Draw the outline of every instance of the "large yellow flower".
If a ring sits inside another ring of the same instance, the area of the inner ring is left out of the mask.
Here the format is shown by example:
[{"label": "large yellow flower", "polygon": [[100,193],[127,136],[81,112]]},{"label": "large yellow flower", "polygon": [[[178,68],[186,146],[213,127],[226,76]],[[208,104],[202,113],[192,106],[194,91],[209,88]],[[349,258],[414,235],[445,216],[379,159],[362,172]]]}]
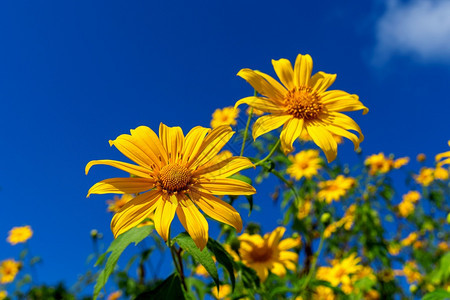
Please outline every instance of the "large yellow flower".
[{"label": "large yellow flower", "polygon": [[[243,103],[270,114],[258,118],[253,127],[253,135],[254,139],[283,125],[280,138],[283,151],[287,154],[293,150],[293,142],[300,136],[304,128],[314,142],[323,150],[329,162],[333,161],[337,154],[337,144],[332,134],[345,137],[353,141],[356,150],[364,138],[358,125],[354,120],[341,112],[363,110],[364,114],[369,110],[360,102],[357,95],[338,90],[325,91],[335,82],[336,75],[319,72],[311,77],[313,63],[310,56],[298,54],[294,69],[288,59],[272,60],[273,67],[282,84],[278,82],[267,74],[249,69],[242,69],[237,75],[249,82],[262,97],[247,97],[240,100],[235,104],[235,108]],[[352,133],[347,130],[353,130],[359,133],[359,137]]]},{"label": "large yellow flower", "polygon": [[299,246],[301,242],[300,238],[288,238],[280,241],[286,230],[284,227],[278,227],[271,233],[266,233],[263,238],[257,234],[252,234],[252,235],[245,233],[238,238],[240,242],[240,247],[239,252],[243,263],[252,268],[256,271],[261,281],[265,281],[268,275],[269,270],[273,273],[281,277],[286,274],[286,269],[293,271],[295,271],[298,259],[298,254],[287,250]]},{"label": "large yellow flower", "polygon": [[12,282],[19,271],[21,266],[21,262],[17,262],[13,259],[9,259],[2,261],[0,264],[0,284],[4,284]]},{"label": "large yellow flower", "polygon": [[220,126],[213,130],[201,127],[195,127],[185,137],[180,127],[168,127],[161,123],[159,130],[159,138],[149,127],[141,126],[131,131],[131,135],[124,134],[109,143],[138,165],[110,160],[98,160],[89,162],[86,167],[86,174],[93,165],[109,165],[132,174],[132,178],[115,178],[103,180],[91,187],[88,194],[105,194],[110,193],[139,195],[125,204],[114,216],[111,223],[111,228],[115,237],[138,225],[155,210],[154,219],[155,229],[164,240],[168,239],[170,225],[176,213],[181,223],[200,249],[204,248],[208,239],[208,224],[200,209],[212,218],[232,226],[239,232],[242,228],[242,221],[239,214],[232,206],[212,195],[250,195],[256,192],[251,185],[228,177],[253,165],[247,158],[239,157],[216,156],[234,133],[229,126]]},{"label": "large yellow flower", "polygon": [[321,165],[322,161],[317,150],[308,149],[310,150],[305,150],[298,153],[294,156],[290,155],[289,160],[293,163],[287,169],[286,171],[289,175],[299,181],[303,176],[309,179],[318,174],[318,170],[321,169]]},{"label": "large yellow flower", "polygon": [[15,245],[19,243],[23,243],[25,242],[32,237],[33,233],[33,232],[30,226],[24,226],[20,227],[15,227],[10,230],[8,235],[7,240],[10,244]]},{"label": "large yellow flower", "polygon": [[319,182],[318,187],[319,185],[320,190],[317,195],[318,199],[322,201],[326,201],[329,205],[333,200],[337,201],[346,194],[349,189],[354,186],[356,180],[350,177],[347,178],[342,175],[338,175],[335,180],[330,180],[322,182]]}]

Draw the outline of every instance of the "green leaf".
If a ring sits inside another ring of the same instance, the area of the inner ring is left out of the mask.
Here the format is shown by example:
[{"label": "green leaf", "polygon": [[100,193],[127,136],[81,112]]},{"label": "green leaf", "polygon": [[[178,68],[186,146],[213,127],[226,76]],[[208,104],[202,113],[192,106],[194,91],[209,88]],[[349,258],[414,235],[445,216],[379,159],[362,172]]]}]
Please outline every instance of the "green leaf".
[{"label": "green leaf", "polygon": [[206,248],[201,251],[200,250],[190,236],[186,233],[181,233],[172,240],[177,243],[180,247],[190,254],[198,263],[202,264],[207,271],[213,279],[216,284],[218,289],[220,283],[219,281],[217,269],[211,255]]},{"label": "green leaf", "polygon": [[425,300],[441,300],[450,299],[450,292],[448,292],[444,290],[436,290],[432,292],[425,295],[422,299]]},{"label": "green leaf", "polygon": [[153,299],[155,300],[178,299],[185,299],[185,297],[181,285],[181,280],[177,274],[174,273],[171,275],[161,283],[153,290],[142,293],[135,298],[137,300]]},{"label": "green leaf", "polygon": [[146,237],[150,234],[154,227],[152,226],[143,226],[143,227],[131,229],[124,233],[118,236],[111,244],[107,250],[96,262],[96,266],[103,262],[108,252],[112,252],[111,253],[107,260],[106,264],[104,268],[97,279],[96,286],[95,284],[93,299],[95,300],[103,287],[106,283],[109,277],[113,271],[122,252],[132,243],[136,245],[142,241]]},{"label": "green leaf", "polygon": [[233,292],[235,288],[234,261],[230,254],[228,253],[220,243],[209,237],[207,245],[207,247],[214,255],[219,263],[223,265],[229,274],[232,285]]}]

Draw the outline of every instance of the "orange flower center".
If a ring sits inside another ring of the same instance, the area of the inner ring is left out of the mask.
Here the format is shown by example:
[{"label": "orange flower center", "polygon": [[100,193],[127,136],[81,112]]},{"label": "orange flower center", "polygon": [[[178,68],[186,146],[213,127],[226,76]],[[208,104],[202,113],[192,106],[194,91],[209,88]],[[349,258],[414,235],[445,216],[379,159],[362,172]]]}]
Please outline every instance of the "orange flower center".
[{"label": "orange flower center", "polygon": [[254,263],[255,262],[265,262],[270,260],[272,256],[272,250],[268,247],[262,246],[264,247],[256,247],[251,251],[250,255]]},{"label": "orange flower center", "polygon": [[285,98],[285,104],[287,108],[287,113],[292,115],[296,118],[302,119],[309,120],[317,118],[319,114],[323,109],[323,105],[320,101],[320,98],[317,93],[313,91],[310,87],[297,87],[290,91],[289,91]]},{"label": "orange flower center", "polygon": [[179,192],[183,192],[187,190],[191,181],[191,172],[184,166],[174,163],[175,164],[170,164],[163,167],[160,172],[159,177],[159,183],[158,185],[164,193],[175,194]]}]

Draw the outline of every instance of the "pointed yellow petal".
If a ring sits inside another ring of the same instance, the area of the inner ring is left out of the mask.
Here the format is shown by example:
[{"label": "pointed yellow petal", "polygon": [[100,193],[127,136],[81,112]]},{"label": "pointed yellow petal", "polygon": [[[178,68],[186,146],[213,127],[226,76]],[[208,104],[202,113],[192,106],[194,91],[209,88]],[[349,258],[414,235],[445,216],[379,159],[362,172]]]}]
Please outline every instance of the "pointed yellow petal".
[{"label": "pointed yellow petal", "polygon": [[115,238],[116,237],[141,223],[151,212],[153,212],[158,204],[158,200],[160,200],[161,196],[159,191],[151,191],[146,193],[145,193],[138,196],[126,203],[114,216],[111,222],[111,228]]},{"label": "pointed yellow petal", "polygon": [[326,126],[327,130],[328,130],[334,134],[337,135],[345,137],[352,141],[354,145],[354,149],[355,151],[358,149],[360,142],[359,138],[354,134],[346,130],[341,127],[332,125],[328,125],[330,126]]},{"label": "pointed yellow petal", "polygon": [[173,219],[178,205],[178,201],[176,196],[172,195],[166,199],[162,199],[161,203],[157,207],[155,212],[154,219],[155,228],[158,233],[163,239],[164,241],[168,241],[169,232],[171,223]]},{"label": "pointed yellow petal", "polygon": [[239,172],[240,171],[254,166],[248,158],[244,157],[230,157],[220,161],[215,162],[215,164],[207,166],[203,168],[200,168],[192,174],[196,177],[201,176],[212,178],[226,178],[230,176]]},{"label": "pointed yellow petal", "polygon": [[149,175],[151,171],[150,170],[143,167],[123,162],[111,160],[94,160],[89,162],[86,166],[85,171],[86,175],[87,175],[91,167],[95,165],[108,165],[119,169],[139,177],[147,178],[151,177]]},{"label": "pointed yellow petal", "polygon": [[253,126],[252,133],[254,140],[258,137],[266,133],[278,128],[286,123],[291,119],[294,118],[290,115],[271,115],[273,114],[269,115],[263,116],[257,119]]},{"label": "pointed yellow petal", "polygon": [[279,258],[281,261],[288,261],[297,262],[298,260],[298,254],[290,251],[281,251],[279,255],[280,255]]},{"label": "pointed yellow petal", "polygon": [[[277,90],[279,94],[284,95],[286,95],[288,91],[287,91],[285,87],[272,77],[262,72],[255,70],[254,72],[263,77],[271,86]],[[281,103],[278,99],[277,100],[273,100],[276,101],[277,103]]]},{"label": "pointed yellow petal", "polygon": [[281,59],[279,60],[272,60],[272,63],[275,71],[280,80],[283,84],[288,90],[293,90],[295,87],[293,79],[294,75],[293,67],[292,66],[289,60],[285,59]]},{"label": "pointed yellow petal", "polygon": [[236,109],[239,105],[244,104],[246,104],[256,109],[269,113],[275,113],[280,114],[285,112],[285,108],[283,104],[279,103],[276,102],[271,99],[267,98],[250,96],[250,97],[243,98],[236,102],[235,107]]},{"label": "pointed yellow petal", "polygon": [[214,195],[251,195],[256,193],[256,190],[250,185],[242,181],[234,179],[228,178],[216,178],[214,179],[200,179],[198,183],[193,186],[196,190]]},{"label": "pointed yellow petal", "polygon": [[329,112],[341,112],[350,111],[363,110],[363,114],[365,114],[370,110],[366,107],[359,101],[359,97],[354,94],[349,94],[343,91],[333,90],[334,91],[329,91],[323,94],[322,98],[322,102]]},{"label": "pointed yellow petal", "polygon": [[296,139],[300,136],[303,128],[304,120],[302,119],[295,118],[291,118],[284,126],[280,135],[281,145],[282,148],[284,153],[286,154],[293,151],[293,144]]},{"label": "pointed yellow petal", "polygon": [[131,194],[143,192],[152,189],[154,185],[154,181],[150,179],[142,178],[112,178],[110,179],[106,179],[95,184],[89,189],[87,197],[88,197],[92,194],[107,194],[111,193],[120,194]]},{"label": "pointed yellow petal", "polygon": [[268,240],[268,246],[271,248],[278,248],[278,244],[284,234],[286,230],[286,228],[279,226],[281,227],[277,227],[269,236],[267,242]]},{"label": "pointed yellow petal", "polygon": [[169,162],[178,162],[179,156],[182,152],[184,140],[184,136],[181,127],[169,127],[162,123],[160,123],[159,133],[159,137],[164,148],[167,152]]},{"label": "pointed yellow petal", "polygon": [[201,126],[197,126],[192,129],[186,136],[183,147],[183,160],[182,158],[183,163],[186,163],[192,159],[198,152],[204,140],[206,135],[211,131],[211,129],[202,127]]},{"label": "pointed yellow petal", "polygon": [[322,93],[326,91],[334,82],[336,78],[336,74],[329,74],[321,71],[312,76],[310,80],[309,85],[311,87],[318,93]]},{"label": "pointed yellow petal", "polygon": [[329,131],[322,126],[310,123],[306,126],[308,133],[311,137],[316,145],[318,145],[324,152],[326,156],[329,163],[335,159],[337,155],[337,144],[335,140]]},{"label": "pointed yellow petal", "polygon": [[235,228],[237,232],[241,232],[242,228],[242,220],[239,214],[232,206],[225,202],[209,194],[199,192],[200,197],[196,198],[195,202],[200,209],[210,217],[221,222],[229,225]]},{"label": "pointed yellow petal", "polygon": [[274,262],[271,269],[271,272],[276,275],[280,277],[284,277],[286,275],[286,271],[285,267],[281,263],[275,262]]},{"label": "pointed yellow petal", "polygon": [[450,157],[450,151],[446,151],[448,152],[441,153],[436,155],[435,157],[435,161],[437,162],[443,158],[446,157]]},{"label": "pointed yellow petal", "polygon": [[237,76],[239,76],[246,80],[256,91],[265,96],[274,100],[281,101],[283,100],[284,96],[279,90],[274,87],[263,77],[257,73],[250,69],[243,69],[238,72]]},{"label": "pointed yellow petal", "polygon": [[328,112],[329,118],[322,119],[322,122],[329,123],[333,125],[341,127],[347,130],[353,130],[359,133],[359,142],[362,142],[364,139],[364,135],[363,135],[359,126],[353,119],[344,114],[343,114],[336,112],[330,112],[329,114]]},{"label": "pointed yellow petal", "polygon": [[267,279],[268,275],[268,270],[264,265],[258,264],[257,265],[253,265],[252,268],[255,269],[256,272],[261,281],[262,282],[263,282]]},{"label": "pointed yellow petal", "polygon": [[205,218],[190,200],[188,200],[178,206],[177,211],[177,215],[180,221],[195,243],[200,250],[203,250],[207,243],[208,239],[208,224]]},{"label": "pointed yellow petal", "polygon": [[131,135],[137,139],[141,140],[145,145],[142,146],[144,150],[154,163],[156,165],[159,167],[161,162],[166,165],[167,161],[167,154],[157,135],[153,130],[146,126],[138,126],[135,130],[131,130]]},{"label": "pointed yellow petal", "polygon": [[304,55],[299,54],[297,57],[295,64],[294,71],[294,84],[298,87],[307,87],[311,76],[313,66],[313,62],[311,57],[308,54]]},{"label": "pointed yellow petal", "polygon": [[278,248],[280,250],[288,250],[295,247],[299,246],[301,243],[301,239],[299,238],[286,238],[279,243]]}]

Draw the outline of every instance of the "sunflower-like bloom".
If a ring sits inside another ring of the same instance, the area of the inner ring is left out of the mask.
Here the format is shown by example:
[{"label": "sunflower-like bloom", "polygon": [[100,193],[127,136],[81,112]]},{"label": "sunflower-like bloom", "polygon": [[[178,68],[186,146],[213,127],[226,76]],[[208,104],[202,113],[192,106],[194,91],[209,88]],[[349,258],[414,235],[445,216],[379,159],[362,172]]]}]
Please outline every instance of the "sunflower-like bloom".
[{"label": "sunflower-like bloom", "polygon": [[383,174],[387,173],[393,169],[398,169],[405,165],[409,163],[409,157],[402,157],[395,160],[390,157],[385,157],[384,153],[380,153],[378,154],[374,154],[370,156],[365,160],[364,164],[369,167],[369,175]]},{"label": "sunflower-like bloom", "polygon": [[230,125],[235,126],[237,123],[236,118],[237,120],[240,111],[237,108],[236,110],[232,107],[226,107],[222,109],[216,109],[212,115],[212,119],[210,123],[211,127],[215,128],[222,125]]},{"label": "sunflower-like bloom", "polygon": [[23,243],[30,239],[33,235],[33,232],[30,226],[26,225],[28,226],[16,227],[12,228],[9,232],[9,234],[7,238],[7,240],[11,245],[15,245],[19,243]]},{"label": "sunflower-like bloom", "polygon": [[335,180],[330,180],[322,182],[319,182],[318,187],[319,185],[320,190],[317,195],[318,199],[322,201],[326,201],[329,205],[333,200],[337,201],[347,193],[347,191],[355,185],[355,179],[349,177],[347,178],[342,175],[338,175]]},{"label": "sunflower-like bloom", "polygon": [[399,212],[402,217],[406,217],[410,215],[414,210],[415,206],[413,205],[416,203],[420,200],[421,196],[420,192],[415,191],[411,191],[404,195],[403,194],[402,202],[400,202],[398,206]]},{"label": "sunflower-like bloom", "polygon": [[13,259],[8,259],[1,262],[0,263],[0,283],[3,284],[9,283],[13,281],[19,271],[21,267],[21,263],[16,261]]},{"label": "sunflower-like bloom", "polygon": [[114,178],[101,181],[90,188],[88,195],[113,193],[122,194],[140,194],[123,206],[114,216],[111,223],[111,228],[115,237],[138,225],[153,212],[155,229],[164,240],[168,241],[170,225],[176,213],[181,223],[200,249],[204,248],[208,239],[208,224],[204,216],[200,213],[199,209],[212,218],[234,227],[239,233],[243,227],[240,215],[232,206],[212,195],[250,195],[256,192],[251,185],[228,177],[242,170],[254,166],[247,158],[221,156],[217,155],[234,133],[229,126],[220,126],[213,130],[201,127],[195,127],[185,137],[180,127],[168,127],[161,123],[159,130],[159,138],[149,127],[141,126],[131,131],[131,135],[124,134],[109,143],[138,165],[112,160],[98,160],[89,162],[86,167],[86,174],[93,165],[110,165],[135,176],[127,178]]},{"label": "sunflower-like bloom", "polygon": [[[447,164],[450,164],[450,151],[448,151],[436,155],[435,157],[436,163],[437,161],[437,166],[440,167]],[[449,148],[450,146],[450,139],[448,142]]]},{"label": "sunflower-like bloom", "polygon": [[309,179],[318,174],[318,170],[322,168],[321,167],[322,160],[319,156],[319,151],[310,149],[309,150],[305,150],[298,153],[295,156],[289,155],[289,160],[293,163],[287,168],[286,172],[293,178],[299,180],[304,177]]},{"label": "sunflower-like bloom", "polygon": [[273,273],[281,277],[283,277],[286,273],[286,269],[293,271],[295,271],[298,259],[298,254],[287,250],[299,246],[301,242],[300,238],[289,238],[282,240],[281,239],[284,234],[286,229],[283,227],[278,227],[271,233],[267,233],[262,237],[257,234],[252,234],[252,235],[245,233],[238,238],[240,242],[240,247],[239,252],[243,263],[252,268],[256,271],[261,281],[265,281],[268,275],[269,270]]},{"label": "sunflower-like bloom", "polygon": [[[243,103],[270,114],[261,117],[254,123],[252,135],[254,139],[268,132],[283,126],[280,137],[282,149],[286,154],[293,150],[293,142],[300,137],[302,130],[306,130],[315,143],[323,150],[329,162],[333,161],[337,154],[337,144],[332,134],[345,137],[353,141],[356,150],[364,138],[358,125],[354,120],[341,112],[363,110],[364,115],[368,110],[359,100],[358,96],[344,91],[336,90],[326,91],[336,79],[336,75],[319,72],[311,77],[313,63],[310,56],[298,54],[294,69],[288,59],[272,60],[273,67],[282,84],[267,74],[249,69],[242,69],[237,75],[246,80],[263,97],[247,97],[240,100],[235,104],[235,108]],[[353,130],[359,133],[359,137],[352,133],[347,130]]]},{"label": "sunflower-like bloom", "polygon": [[403,273],[408,283],[421,282],[422,278],[422,276],[420,272],[416,262],[412,261],[407,261],[404,266],[403,269]]},{"label": "sunflower-like bloom", "polygon": [[418,175],[414,175],[414,178],[417,183],[423,186],[429,186],[434,180],[434,175],[433,177],[434,169],[432,168],[422,167],[424,168],[421,168],[419,173]]}]

